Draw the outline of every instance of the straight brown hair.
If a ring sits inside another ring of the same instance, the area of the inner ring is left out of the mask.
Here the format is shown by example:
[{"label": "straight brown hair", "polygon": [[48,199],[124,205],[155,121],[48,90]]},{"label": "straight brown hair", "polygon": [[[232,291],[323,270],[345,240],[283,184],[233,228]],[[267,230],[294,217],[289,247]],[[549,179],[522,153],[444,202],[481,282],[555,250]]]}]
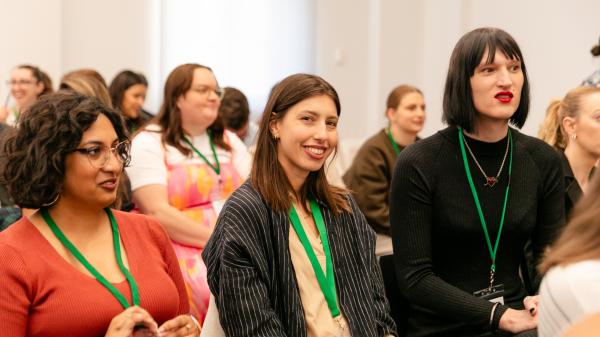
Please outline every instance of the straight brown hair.
[{"label": "straight brown hair", "polygon": [[[191,87],[193,80],[194,71],[197,69],[205,69],[212,72],[211,68],[198,64],[182,64],[174,69],[169,75],[164,86],[164,93],[163,102],[158,114],[149,122],[157,124],[161,127],[162,136],[161,137],[163,144],[171,145],[179,150],[183,155],[190,156],[193,150],[181,144],[185,135],[181,120],[181,112],[177,106],[177,99],[188,91]],[[206,131],[212,134],[214,144],[228,151],[231,151],[231,146],[224,141],[224,127],[219,115],[213,123]]]},{"label": "straight brown hair", "polygon": [[[319,76],[307,74],[295,74],[285,78],[274,87],[266,105],[260,122],[256,148],[250,177],[252,186],[257,190],[271,207],[275,211],[287,212],[292,204],[293,189],[278,159],[278,141],[272,136],[269,126],[271,122],[283,119],[291,107],[308,98],[316,96],[325,95],[331,98],[335,104],[338,116],[342,113],[338,95],[334,88],[327,82]],[[300,191],[300,195],[295,196],[302,202],[304,208],[310,196],[323,202],[337,215],[344,211],[352,211],[348,199],[348,192],[344,189],[333,186],[327,182],[324,165],[317,171],[310,172]]]},{"label": "straight brown hair", "polygon": [[571,219],[558,239],[555,243],[548,251],[539,268],[542,273],[547,272],[550,268],[560,265],[566,265],[584,260],[595,259],[600,259],[600,175],[596,174],[591,183],[588,191],[576,205],[573,211]]}]

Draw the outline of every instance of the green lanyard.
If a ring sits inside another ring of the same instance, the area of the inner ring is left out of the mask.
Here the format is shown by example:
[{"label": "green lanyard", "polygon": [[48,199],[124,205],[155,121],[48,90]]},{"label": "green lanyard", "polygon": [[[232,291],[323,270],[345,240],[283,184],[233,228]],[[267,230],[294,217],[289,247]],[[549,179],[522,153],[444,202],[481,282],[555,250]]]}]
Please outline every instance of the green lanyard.
[{"label": "green lanyard", "polygon": [[[40,211],[43,218],[54,234],[59,240],[77,259],[103,286],[107,288],[112,295],[117,299],[124,309],[127,309],[130,305],[122,294],[92,266],[72,243],[68,239],[58,227],[49,214],[47,209],[43,208]],[[116,259],[121,271],[123,272],[130,286],[133,305],[140,305],[140,301],[138,287],[133,277],[124,265],[121,256],[118,227],[115,219],[110,209],[105,208],[105,212],[107,213],[110,220],[113,236],[113,243]]]},{"label": "green lanyard", "polygon": [[332,261],[327,236],[327,232],[320,208],[314,199],[310,199],[310,206],[314,220],[320,235],[326,260],[326,274],[324,274],[317,258],[296,211],[293,205],[289,211],[289,217],[296,232],[307,254],[319,284],[331,313],[334,318],[340,315],[340,311],[337,303],[336,290]]},{"label": "green lanyard", "polygon": [[464,139],[462,128],[458,128],[459,140],[461,152],[466,174],[469,184],[476,206],[485,237],[491,259],[490,276],[490,287],[493,286],[494,276],[496,268],[495,262],[501,234],[505,218],[512,168],[513,150],[513,143],[510,128],[508,130],[508,140],[510,147],[510,152],[508,174],[508,179],[500,222],[495,244],[493,248],[492,247],[491,241],[483,213],[478,196],[469,167],[465,150]]},{"label": "green lanyard", "polygon": [[212,139],[212,135],[208,129],[207,131],[209,142],[211,149],[216,165],[213,165],[192,143],[188,138],[184,136],[183,139],[193,150],[193,151],[211,167],[217,175],[220,175],[220,169],[221,169],[220,165],[214,146]]},{"label": "green lanyard", "polygon": [[389,127],[387,128],[386,129],[386,133],[388,137],[391,142],[393,147],[396,154],[397,155],[399,155],[401,151],[398,145],[394,139],[393,138]]}]

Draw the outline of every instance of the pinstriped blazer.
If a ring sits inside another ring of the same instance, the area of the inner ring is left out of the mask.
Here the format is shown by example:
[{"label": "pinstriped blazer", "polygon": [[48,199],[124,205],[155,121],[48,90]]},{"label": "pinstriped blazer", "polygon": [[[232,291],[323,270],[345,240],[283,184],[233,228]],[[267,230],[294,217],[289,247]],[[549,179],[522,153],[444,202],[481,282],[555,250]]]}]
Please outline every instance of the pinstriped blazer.
[{"label": "pinstriped blazer", "polygon": [[[290,225],[287,213],[273,211],[247,181],[229,198],[221,212],[214,231],[202,254],[207,267],[209,287],[215,298],[219,312],[221,324],[227,336],[279,336],[306,337],[305,318],[289,251],[289,235]],[[389,314],[389,306],[385,297],[381,272],[375,256],[375,236],[352,197],[348,195],[353,212],[347,212],[335,217],[325,204],[320,204],[327,227],[340,307],[348,322],[353,337],[379,337],[395,333],[395,325]]]}]

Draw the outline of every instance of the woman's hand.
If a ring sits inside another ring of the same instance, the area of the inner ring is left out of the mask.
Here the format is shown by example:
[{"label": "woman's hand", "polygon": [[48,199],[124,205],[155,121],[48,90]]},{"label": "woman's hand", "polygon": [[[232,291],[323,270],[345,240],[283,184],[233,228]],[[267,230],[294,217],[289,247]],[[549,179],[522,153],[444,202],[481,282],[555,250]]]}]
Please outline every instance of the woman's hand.
[{"label": "woman's hand", "polygon": [[518,333],[529,330],[537,328],[537,316],[530,313],[527,309],[523,310],[507,309],[501,317],[499,324],[499,329],[513,333]]},{"label": "woman's hand", "polygon": [[112,319],[106,332],[105,337],[126,337],[137,336],[134,333],[136,326],[143,326],[146,333],[143,335],[155,336],[158,332],[158,328],[157,324],[148,312],[138,306],[132,306],[123,311]]},{"label": "woman's hand", "polygon": [[190,315],[180,315],[168,321],[167,321],[160,326],[158,330],[160,337],[196,337],[200,336],[200,328]]},{"label": "woman's hand", "polygon": [[523,300],[523,302],[525,309],[529,311],[532,316],[537,316],[538,312],[539,302],[539,295],[534,295],[536,296],[526,296]]}]

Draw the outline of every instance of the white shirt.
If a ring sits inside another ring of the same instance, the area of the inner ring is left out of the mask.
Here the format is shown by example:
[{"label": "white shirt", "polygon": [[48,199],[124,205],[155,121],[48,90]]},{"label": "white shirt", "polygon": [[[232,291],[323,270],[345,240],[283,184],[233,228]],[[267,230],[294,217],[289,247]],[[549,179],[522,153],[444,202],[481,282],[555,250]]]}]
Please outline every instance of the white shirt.
[{"label": "white shirt", "polygon": [[[165,157],[164,149],[161,143],[161,134],[159,125],[150,125],[133,139],[131,149],[131,163],[126,169],[128,175],[131,182],[132,191],[144,186],[154,184],[167,185],[167,168],[164,161]],[[231,153],[215,145],[215,152],[220,163],[227,163],[232,162],[241,178],[247,179],[251,170],[252,158],[243,142],[232,132],[225,130],[225,136],[232,148]],[[204,164],[203,160],[196,155],[189,157],[183,154],[174,146],[166,145],[166,159],[169,164],[196,163]],[[204,133],[190,138],[193,145],[211,162],[213,157],[208,135]]]},{"label": "white shirt", "polygon": [[559,337],[573,324],[591,314],[600,312],[600,260],[588,260],[563,266],[552,267],[544,278],[540,287],[540,306],[538,320],[538,329],[539,337]]}]

